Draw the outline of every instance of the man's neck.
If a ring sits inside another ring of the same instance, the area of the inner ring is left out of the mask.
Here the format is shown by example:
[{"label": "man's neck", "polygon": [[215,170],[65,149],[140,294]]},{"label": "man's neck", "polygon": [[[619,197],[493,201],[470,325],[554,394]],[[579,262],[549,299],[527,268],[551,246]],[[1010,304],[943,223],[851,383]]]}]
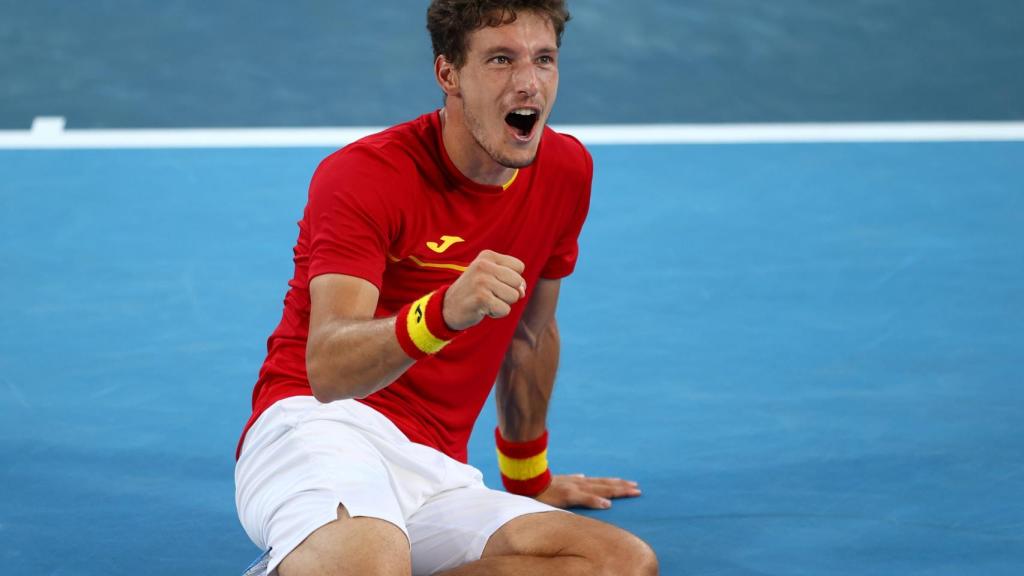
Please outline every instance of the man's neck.
[{"label": "man's neck", "polygon": [[486,185],[501,186],[510,181],[517,171],[497,163],[476,141],[466,126],[462,117],[458,112],[453,114],[449,112],[447,106],[440,111],[443,144],[448,155],[454,165],[464,176],[477,183]]}]

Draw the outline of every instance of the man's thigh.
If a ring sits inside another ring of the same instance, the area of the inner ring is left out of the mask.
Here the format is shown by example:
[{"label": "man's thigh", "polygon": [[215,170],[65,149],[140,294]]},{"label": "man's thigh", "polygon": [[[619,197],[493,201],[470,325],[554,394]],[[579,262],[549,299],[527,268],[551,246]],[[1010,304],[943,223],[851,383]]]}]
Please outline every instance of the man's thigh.
[{"label": "man's thigh", "polygon": [[545,516],[549,515],[571,517],[572,514],[552,507],[533,499],[489,489],[481,484],[442,492],[431,499],[405,521],[412,544],[412,573],[417,576],[431,574],[459,566],[480,559],[488,540],[505,525],[515,519],[530,515]]},{"label": "man's thigh", "polygon": [[338,519],[317,529],[283,559],[277,569],[278,576],[305,576],[318,575],[341,576],[359,576],[369,574],[384,576],[407,576],[410,572],[410,561],[409,544],[404,532],[393,524],[376,518],[350,517],[343,506],[338,506]]}]

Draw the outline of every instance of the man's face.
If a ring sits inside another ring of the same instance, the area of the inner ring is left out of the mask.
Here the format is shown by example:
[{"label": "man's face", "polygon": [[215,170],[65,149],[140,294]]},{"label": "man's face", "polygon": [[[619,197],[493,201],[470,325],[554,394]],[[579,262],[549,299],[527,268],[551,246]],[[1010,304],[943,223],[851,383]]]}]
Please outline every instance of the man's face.
[{"label": "man's face", "polygon": [[543,129],[555,100],[558,84],[556,32],[548,19],[531,11],[520,11],[513,23],[497,27],[485,27],[471,33],[467,39],[467,52],[464,66],[458,70],[460,95],[466,126],[478,145],[496,162],[509,168],[522,168],[532,163],[536,155]]}]

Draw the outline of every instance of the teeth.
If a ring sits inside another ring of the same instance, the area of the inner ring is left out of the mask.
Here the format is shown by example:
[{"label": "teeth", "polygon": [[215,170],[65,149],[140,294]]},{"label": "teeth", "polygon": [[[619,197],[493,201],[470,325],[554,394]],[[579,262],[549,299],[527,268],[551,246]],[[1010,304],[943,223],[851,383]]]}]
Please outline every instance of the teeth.
[{"label": "teeth", "polygon": [[513,114],[528,116],[535,115],[537,110],[522,108],[518,109],[512,111]]}]

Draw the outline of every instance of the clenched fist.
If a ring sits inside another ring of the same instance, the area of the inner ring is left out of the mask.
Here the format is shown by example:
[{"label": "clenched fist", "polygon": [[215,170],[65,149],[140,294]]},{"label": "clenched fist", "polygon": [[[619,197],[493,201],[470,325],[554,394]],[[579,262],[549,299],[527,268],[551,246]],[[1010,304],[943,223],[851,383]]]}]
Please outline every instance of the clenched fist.
[{"label": "clenched fist", "polygon": [[525,268],[524,263],[517,258],[488,250],[481,251],[467,269],[449,288],[445,295],[443,306],[443,316],[447,325],[454,330],[462,330],[478,324],[486,317],[501,318],[510,314],[511,306],[526,295],[526,285],[522,274]]}]

